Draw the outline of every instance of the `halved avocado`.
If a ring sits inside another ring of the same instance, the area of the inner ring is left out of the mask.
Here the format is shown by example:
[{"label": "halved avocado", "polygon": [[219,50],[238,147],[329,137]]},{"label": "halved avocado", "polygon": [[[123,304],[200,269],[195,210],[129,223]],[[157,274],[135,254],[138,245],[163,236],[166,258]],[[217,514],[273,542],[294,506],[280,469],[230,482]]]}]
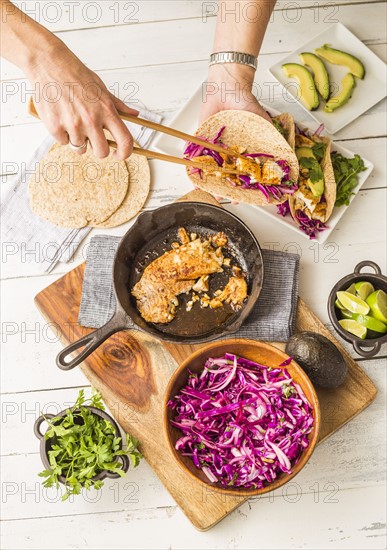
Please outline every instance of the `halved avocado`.
[{"label": "halved avocado", "polygon": [[347,364],[341,353],[333,343],[325,337],[317,333],[309,332],[300,332],[291,336],[286,345],[285,351],[289,355],[299,364],[309,377],[315,386],[327,388],[336,388],[342,384],[347,376],[348,368]]},{"label": "halved avocado", "polygon": [[287,78],[293,78],[297,79],[300,85],[300,93],[301,91],[300,99],[308,110],[314,110],[318,108],[319,104],[319,99],[313,78],[310,72],[302,65],[294,63],[288,63],[281,66]]},{"label": "halved avocado", "polygon": [[314,50],[318,55],[327,61],[333,64],[340,65],[347,67],[351,74],[361,79],[363,79],[365,75],[365,68],[362,62],[352,54],[331,48],[329,44],[326,44],[320,48]]},{"label": "halved avocado", "polygon": [[330,99],[326,104],[323,111],[330,113],[347,103],[351,97],[356,84],[355,78],[351,73],[347,73],[342,80],[341,85],[341,91],[335,96]]},{"label": "halved avocado", "polygon": [[[325,187],[325,183],[323,178],[319,180],[312,182],[308,177],[307,184],[310,189],[315,197],[320,197],[323,195]],[[295,150],[298,161],[299,160],[306,157],[309,158],[314,158],[317,162],[317,159],[313,152],[312,148],[308,147],[299,147]]]},{"label": "halved avocado", "polygon": [[304,52],[298,55],[303,64],[311,68],[314,76],[314,80],[317,90],[323,99],[326,100],[329,98],[330,92],[330,85],[328,73],[324,64],[322,60],[316,55],[312,53],[308,52]]}]

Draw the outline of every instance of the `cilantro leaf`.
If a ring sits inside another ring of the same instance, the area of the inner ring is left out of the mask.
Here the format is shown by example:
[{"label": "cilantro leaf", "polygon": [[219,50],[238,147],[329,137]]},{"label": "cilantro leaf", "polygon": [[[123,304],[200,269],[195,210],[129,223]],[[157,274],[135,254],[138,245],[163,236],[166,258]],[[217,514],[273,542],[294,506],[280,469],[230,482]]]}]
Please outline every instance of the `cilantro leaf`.
[{"label": "cilantro leaf", "polygon": [[64,476],[66,481],[66,491],[61,500],[66,500],[72,494],[80,494],[83,487],[88,490],[92,487],[99,490],[103,485],[102,480],[94,481],[96,475],[105,470],[125,476],[121,462],[117,457],[125,455],[129,458],[133,467],[137,467],[142,456],[138,449],[138,440],[126,433],[126,447],[121,449],[122,438],[117,436],[113,426],[109,421],[99,417],[84,405],[90,405],[104,411],[101,393],[93,391],[91,398],[86,399],[84,390],[81,390],[73,407],[67,410],[65,416],[46,419],[49,426],[44,438],[51,440],[51,448],[48,452],[50,467],[37,475],[44,478],[43,486],[49,488],[54,486],[59,487],[59,476]]},{"label": "cilantro leaf", "polygon": [[285,383],[282,386],[282,391],[285,398],[289,398],[291,395],[295,393],[295,388]]},{"label": "cilantro leaf", "polygon": [[286,137],[286,133],[285,130],[281,124],[278,120],[272,119],[272,122],[277,131],[284,137]]},{"label": "cilantro leaf", "polygon": [[235,472],[232,478],[227,484],[229,486],[233,486],[235,481],[238,479],[238,474],[239,473]]},{"label": "cilantro leaf", "polygon": [[317,160],[321,161],[325,155],[326,147],[325,143],[321,142],[319,142],[314,145],[313,144],[312,151],[313,153],[317,159]]},{"label": "cilantro leaf", "polygon": [[363,159],[357,154],[351,159],[344,156],[337,152],[332,152],[331,157],[337,187],[336,194],[336,199],[335,206],[338,207],[345,205],[349,205],[351,196],[354,195],[353,190],[358,185],[358,180],[357,175],[362,171],[366,170]]},{"label": "cilantro leaf", "polygon": [[308,176],[312,183],[323,180],[324,178],[323,174],[322,169],[319,163],[315,158],[311,157],[301,157],[299,160],[301,167],[309,170],[309,174]]}]

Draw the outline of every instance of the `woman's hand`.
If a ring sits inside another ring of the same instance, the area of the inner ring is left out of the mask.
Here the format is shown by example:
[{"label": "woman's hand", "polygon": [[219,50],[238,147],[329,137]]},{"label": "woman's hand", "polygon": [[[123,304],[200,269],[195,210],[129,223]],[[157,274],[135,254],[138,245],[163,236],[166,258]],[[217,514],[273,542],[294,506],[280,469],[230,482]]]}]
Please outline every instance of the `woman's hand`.
[{"label": "woman's hand", "polygon": [[85,153],[87,140],[90,141],[94,154],[101,159],[109,155],[109,147],[103,129],[109,130],[119,147],[112,155],[117,159],[126,159],[133,151],[133,139],[125,124],[120,118],[117,111],[120,110],[128,114],[138,115],[138,111],[130,109],[110,92],[99,77],[89,69],[67,48],[65,44],[43,26],[25,14],[9,0],[0,0],[0,23],[2,42],[2,56],[19,67],[26,75],[36,92],[34,100],[36,110],[54,138],[63,145],[70,143],[75,146],[86,145],[76,151],[80,154]]},{"label": "woman's hand", "polygon": [[[75,146],[81,146],[89,140],[96,157],[103,158],[109,155],[109,147],[103,130],[107,129],[119,146],[113,154],[114,157],[121,160],[127,158],[133,151],[133,139],[125,124],[119,117],[117,110],[137,116],[139,112],[129,108],[120,100],[110,93],[101,79],[81,62],[62,42],[51,51],[46,51],[44,57],[34,64],[26,69],[27,76],[35,90],[39,90],[34,99],[36,109],[40,117],[53,137],[60,143],[64,145],[70,143]],[[86,146],[76,152],[82,155],[86,150]]]},{"label": "woman's hand", "polygon": [[[220,111],[233,109],[249,111],[254,113],[262,117],[271,122],[271,118],[258,102],[252,91],[254,76],[255,71],[249,67],[233,64],[228,65],[221,64],[210,66],[207,84],[203,85],[202,98],[202,106],[200,114],[200,123]],[[223,197],[215,196],[218,201]],[[238,204],[234,200],[231,204]]]},{"label": "woman's hand", "polygon": [[219,111],[233,109],[250,111],[270,121],[270,117],[260,104],[252,92],[254,74],[254,70],[246,66],[234,64],[219,64],[210,67],[207,83],[203,86],[202,97],[202,106],[200,114],[200,123]]}]

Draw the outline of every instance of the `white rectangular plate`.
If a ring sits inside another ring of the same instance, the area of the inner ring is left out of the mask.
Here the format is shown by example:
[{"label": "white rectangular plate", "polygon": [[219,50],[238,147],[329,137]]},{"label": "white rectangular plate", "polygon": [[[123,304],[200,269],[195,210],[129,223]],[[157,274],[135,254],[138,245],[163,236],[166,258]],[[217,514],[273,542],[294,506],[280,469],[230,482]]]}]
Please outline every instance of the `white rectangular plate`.
[{"label": "white rectangular plate", "polygon": [[[363,62],[366,72],[363,80],[356,78],[356,87],[349,102],[330,114],[323,111],[325,102],[321,99],[319,108],[314,111],[307,110],[302,103],[298,101],[302,108],[316,121],[323,124],[327,132],[334,134],[357,118],[385,97],[386,83],[386,64],[378,57],[351,32],[342,23],[337,23],[332,26],[269,68],[270,73],[286,88],[290,102],[297,98],[298,83],[293,79],[286,78],[281,66],[286,63],[297,63],[302,64],[298,56],[301,52],[312,52],[325,44],[330,44],[334,48],[350,53],[358,58]],[[333,89],[337,90],[341,89],[341,80],[349,70],[342,66],[335,65],[325,62]]]},{"label": "white rectangular plate", "polygon": [[[198,118],[201,106],[202,90],[202,83],[186,104],[167,125],[193,135],[198,128]],[[154,147],[161,152],[176,156],[182,156],[184,145],[182,141],[168,135],[159,133],[154,141]],[[310,238],[302,231],[301,231],[290,215],[283,217],[277,214],[277,206],[268,206],[262,207],[253,207],[285,226],[308,239]],[[328,228],[317,235],[316,241],[323,243],[327,240],[343,215],[351,205],[335,208],[327,224]],[[366,169],[358,175],[358,184],[353,191],[356,195],[364,183],[373,170],[373,164],[362,156]],[[333,142],[332,150],[340,153],[344,156],[352,158],[355,154],[351,151]],[[274,117],[280,113],[271,107],[263,105]],[[296,121],[297,124],[302,130],[307,128]],[[356,196],[352,195],[351,200]]]}]

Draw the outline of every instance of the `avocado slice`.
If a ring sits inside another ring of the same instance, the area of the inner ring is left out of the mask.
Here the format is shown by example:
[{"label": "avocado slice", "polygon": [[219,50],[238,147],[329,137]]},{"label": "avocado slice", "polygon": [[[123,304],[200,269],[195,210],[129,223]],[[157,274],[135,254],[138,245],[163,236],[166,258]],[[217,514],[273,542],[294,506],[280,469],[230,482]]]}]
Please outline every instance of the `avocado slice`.
[{"label": "avocado slice", "polygon": [[307,183],[310,189],[315,197],[320,197],[323,195],[325,186],[324,179],[321,179],[317,181],[313,182],[309,179],[308,179]]},{"label": "avocado slice", "polygon": [[[323,195],[325,187],[325,183],[323,178],[316,181],[312,182],[310,178],[308,178],[307,183],[308,186],[315,197],[320,197]],[[312,148],[308,147],[299,147],[295,150],[298,161],[302,158],[314,158],[318,162],[313,152]]]},{"label": "avocado slice", "polygon": [[297,79],[300,85],[300,99],[307,109],[311,111],[317,109],[319,105],[319,99],[313,78],[310,72],[302,65],[294,63],[288,63],[281,66],[287,78],[293,78]]},{"label": "avocado slice", "polygon": [[350,73],[359,78],[363,79],[365,75],[365,68],[362,62],[357,58],[349,53],[338,50],[332,48],[327,44],[326,44],[320,48],[314,50],[316,54],[317,54],[325,60],[333,64],[346,66],[350,72]]},{"label": "avocado slice", "polygon": [[324,64],[322,60],[316,55],[312,53],[308,52],[304,52],[298,55],[303,64],[311,68],[314,76],[314,80],[317,90],[323,99],[326,100],[329,98],[330,92],[330,85],[328,73]]},{"label": "avocado slice", "polygon": [[351,73],[347,73],[342,80],[341,85],[341,91],[335,96],[330,99],[326,104],[323,111],[330,113],[347,103],[351,97],[356,84],[355,78]]},{"label": "avocado slice", "polygon": [[304,146],[300,147],[296,147],[295,152],[298,160],[303,157],[314,158],[316,158],[313,152],[312,148]]}]

